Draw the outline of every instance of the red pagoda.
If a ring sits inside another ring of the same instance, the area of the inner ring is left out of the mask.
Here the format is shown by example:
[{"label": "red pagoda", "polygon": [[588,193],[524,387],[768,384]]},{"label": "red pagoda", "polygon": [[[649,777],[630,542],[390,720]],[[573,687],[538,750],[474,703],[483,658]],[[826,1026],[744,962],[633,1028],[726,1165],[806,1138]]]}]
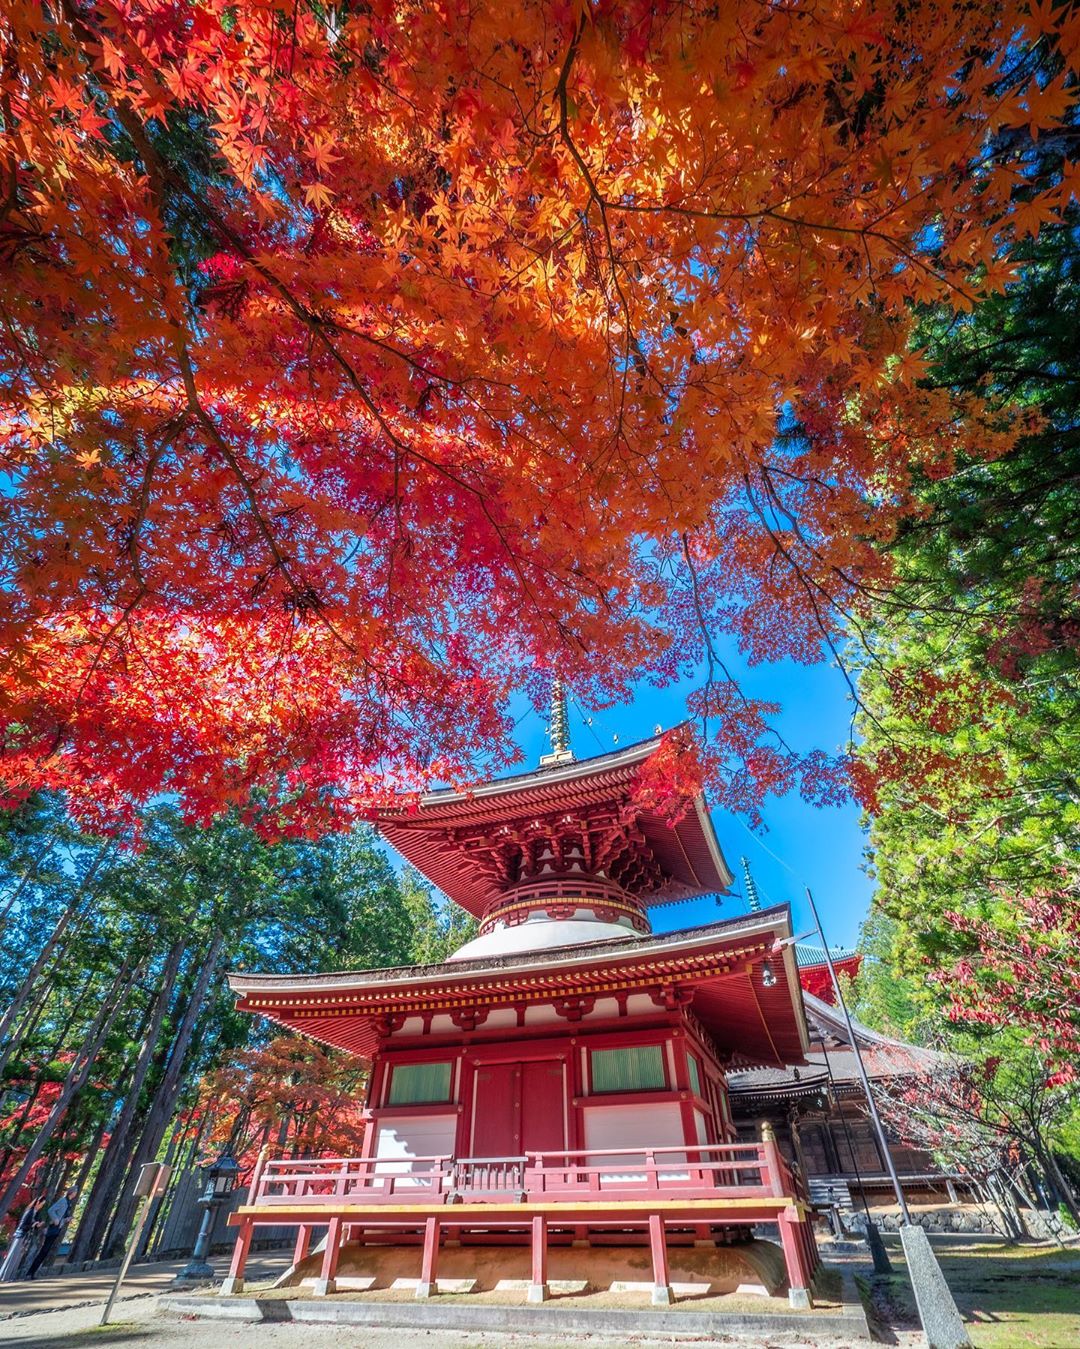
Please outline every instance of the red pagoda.
[{"label": "red pagoda", "polygon": [[[729,1104],[728,1072],[803,1063],[808,1044],[788,908],[783,905],[685,931],[652,935],[650,909],[726,890],[732,880],[701,796],[687,801],[677,824],[650,808],[640,786],[660,738],[581,762],[573,761],[557,714],[552,752],[536,771],[463,791],[438,790],[379,823],[387,839],[450,898],[479,919],[479,934],[444,964],[302,976],[233,974],[239,1008],[370,1059],[365,1143],[357,1159],[261,1160],[245,1203],[231,1219],[240,1229],[225,1293],[241,1290],[247,1253],[257,1227],[296,1224],[298,1235],[292,1275],[322,1296],[349,1285],[344,1267],[369,1275],[350,1284],[371,1287],[369,1267],[412,1274],[417,1297],[432,1294],[443,1270],[485,1271],[541,1302],[550,1292],[549,1262],[589,1280],[593,1266],[619,1274],[618,1252],[639,1265],[646,1247],[651,1278],[643,1288],[659,1306],[673,1301],[673,1273],[689,1267],[724,1292],[723,1278],[787,1289],[792,1306],[808,1306],[818,1262],[804,1189],[766,1127],[760,1140],[738,1142]],[[762,1224],[777,1233],[780,1247],[758,1238]],[[322,1251],[312,1250],[313,1233],[326,1229]]]}]

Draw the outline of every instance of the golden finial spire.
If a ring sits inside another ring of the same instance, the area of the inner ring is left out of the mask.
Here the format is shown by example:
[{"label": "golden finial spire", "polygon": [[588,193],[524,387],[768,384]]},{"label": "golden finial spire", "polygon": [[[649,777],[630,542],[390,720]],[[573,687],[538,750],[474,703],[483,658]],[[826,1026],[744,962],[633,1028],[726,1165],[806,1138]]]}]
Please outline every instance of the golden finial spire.
[{"label": "golden finial spire", "polygon": [[541,767],[573,762],[574,756],[569,745],[569,727],[566,692],[561,675],[555,674],[552,681],[550,720],[548,733],[552,748],[551,753],[542,755],[540,759]]}]

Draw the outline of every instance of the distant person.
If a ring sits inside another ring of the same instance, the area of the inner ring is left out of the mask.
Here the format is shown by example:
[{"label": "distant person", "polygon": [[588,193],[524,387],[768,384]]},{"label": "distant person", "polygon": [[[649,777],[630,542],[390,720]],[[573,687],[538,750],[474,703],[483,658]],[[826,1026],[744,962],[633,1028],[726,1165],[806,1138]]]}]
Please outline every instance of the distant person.
[{"label": "distant person", "polygon": [[46,1200],[42,1197],[27,1204],[16,1227],[2,1265],[0,1265],[0,1282],[9,1282],[18,1280],[21,1267],[26,1260],[38,1231],[45,1221]]},{"label": "distant person", "polygon": [[45,1215],[46,1221],[45,1232],[42,1243],[27,1272],[27,1279],[34,1279],[39,1269],[50,1257],[53,1249],[61,1238],[72,1215],[78,1191],[73,1185],[47,1209]]}]

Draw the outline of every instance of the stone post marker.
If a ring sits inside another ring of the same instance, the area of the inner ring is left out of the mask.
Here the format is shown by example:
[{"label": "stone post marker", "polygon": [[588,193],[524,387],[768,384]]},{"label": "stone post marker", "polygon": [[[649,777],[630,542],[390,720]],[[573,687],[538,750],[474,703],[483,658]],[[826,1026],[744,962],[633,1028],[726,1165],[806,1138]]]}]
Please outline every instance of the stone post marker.
[{"label": "stone post marker", "polygon": [[970,1349],[971,1341],[929,1242],[926,1231],[920,1226],[909,1224],[901,1227],[900,1236],[921,1322],[926,1336],[928,1349]]}]

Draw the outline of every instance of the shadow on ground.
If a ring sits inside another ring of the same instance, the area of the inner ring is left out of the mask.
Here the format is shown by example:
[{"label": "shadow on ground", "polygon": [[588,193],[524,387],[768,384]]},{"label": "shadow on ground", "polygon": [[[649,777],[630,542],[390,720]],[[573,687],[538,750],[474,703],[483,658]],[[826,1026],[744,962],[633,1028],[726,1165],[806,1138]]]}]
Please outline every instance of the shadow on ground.
[{"label": "shadow on ground", "polygon": [[11,1342],[14,1349],[48,1349],[87,1349],[92,1346],[96,1349],[108,1349],[112,1346],[134,1346],[153,1343],[156,1328],[152,1325],[135,1325],[120,1323],[104,1327],[92,1327],[76,1332],[36,1336]]},{"label": "shadow on ground", "polygon": [[[1080,1251],[1047,1251],[1045,1247],[959,1246],[934,1241],[934,1247],[947,1281],[977,1349],[1076,1349],[1080,1344]],[[890,1244],[889,1252],[897,1271],[892,1277],[873,1279],[875,1303],[888,1309],[881,1320],[900,1326],[917,1326],[911,1290],[897,1249]]]}]

